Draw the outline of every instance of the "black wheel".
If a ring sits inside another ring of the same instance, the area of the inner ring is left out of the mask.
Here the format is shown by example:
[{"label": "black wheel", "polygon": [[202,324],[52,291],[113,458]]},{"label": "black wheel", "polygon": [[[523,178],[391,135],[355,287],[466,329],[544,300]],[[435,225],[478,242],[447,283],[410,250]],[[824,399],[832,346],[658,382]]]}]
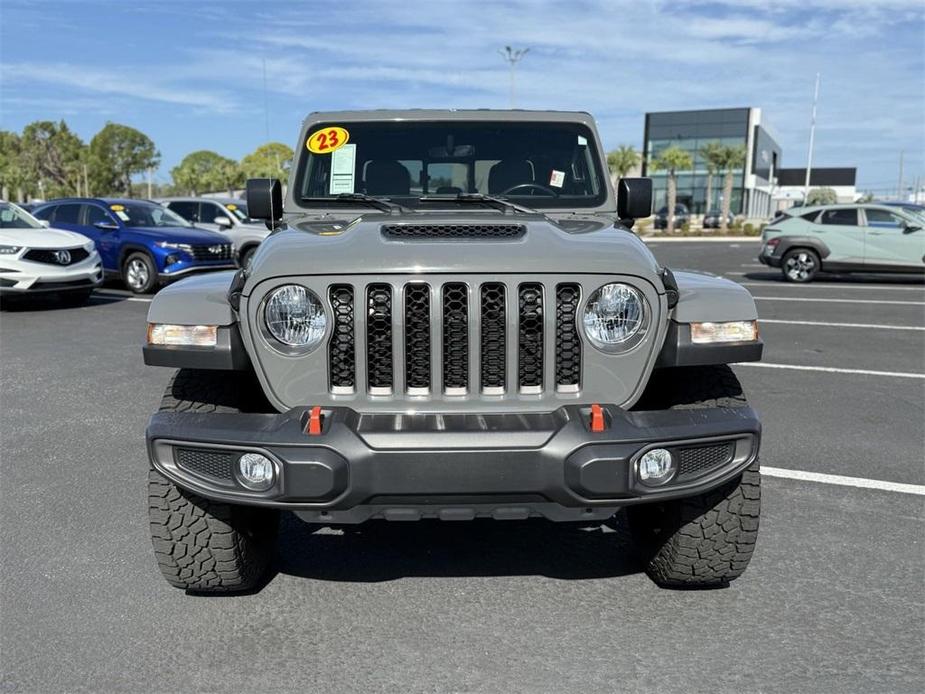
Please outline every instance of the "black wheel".
[{"label": "black wheel", "polygon": [[820,258],[816,252],[810,249],[799,248],[790,250],[785,253],[781,262],[781,269],[785,280],[789,282],[804,283],[810,282],[818,272],[821,266]]},{"label": "black wheel", "polygon": [[80,290],[76,290],[63,293],[58,297],[60,302],[66,306],[73,307],[82,306],[86,304],[92,294],[93,290],[91,289],[84,289]]},{"label": "black wheel", "polygon": [[[257,586],[266,574],[275,553],[279,516],[276,510],[212,501],[177,487],[154,469],[150,469],[148,482],[149,522],[155,554],[161,573],[171,585],[194,592],[231,593],[249,590]],[[230,378],[228,372],[181,370],[171,379],[162,401],[160,411],[233,412],[263,410],[262,394],[256,395],[253,381],[246,378]]]},{"label": "black wheel", "polygon": [[240,267],[244,268],[248,267],[251,259],[257,248],[257,246],[251,246],[244,249],[241,253],[239,257],[239,261]]},{"label": "black wheel", "polygon": [[[744,572],[754,552],[760,516],[760,477],[757,459],[738,477],[707,493],[672,501],[630,507],[627,511],[630,530],[645,563],[646,572],[659,585],[665,587],[713,587],[726,585]],[[744,407],[747,403],[737,378],[727,365],[711,367],[697,367],[662,370],[653,378],[641,403],[647,408],[660,405],[670,409],[700,409],[710,407]]]},{"label": "black wheel", "polygon": [[122,269],[122,277],[126,285],[133,293],[140,294],[149,293],[154,290],[158,280],[156,267],[150,256],[143,252],[135,252],[130,254],[124,259]]}]

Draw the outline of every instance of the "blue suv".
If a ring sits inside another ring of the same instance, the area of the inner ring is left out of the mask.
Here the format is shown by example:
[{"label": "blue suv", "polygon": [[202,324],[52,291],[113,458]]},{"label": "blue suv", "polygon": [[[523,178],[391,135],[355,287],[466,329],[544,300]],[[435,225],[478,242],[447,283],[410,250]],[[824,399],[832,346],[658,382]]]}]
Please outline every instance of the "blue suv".
[{"label": "blue suv", "polygon": [[149,201],[129,199],[68,198],[51,201],[36,208],[34,215],[54,227],[78,232],[92,239],[101,257],[105,275],[122,279],[132,292],[149,293],[158,286],[190,273],[235,268],[235,251],[231,243],[219,233],[195,227],[169,209]]}]

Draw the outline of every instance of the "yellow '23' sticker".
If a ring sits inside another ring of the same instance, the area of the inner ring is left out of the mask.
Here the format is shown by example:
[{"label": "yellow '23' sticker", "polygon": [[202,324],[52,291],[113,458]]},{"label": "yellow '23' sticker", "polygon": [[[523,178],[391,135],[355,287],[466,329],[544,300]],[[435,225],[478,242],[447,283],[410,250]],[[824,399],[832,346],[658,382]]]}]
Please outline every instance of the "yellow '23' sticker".
[{"label": "yellow '23' sticker", "polygon": [[349,140],[349,134],[347,130],[341,127],[332,126],[320,129],[311,135],[306,142],[306,146],[309,151],[316,154],[326,154],[332,152],[346,144]]}]

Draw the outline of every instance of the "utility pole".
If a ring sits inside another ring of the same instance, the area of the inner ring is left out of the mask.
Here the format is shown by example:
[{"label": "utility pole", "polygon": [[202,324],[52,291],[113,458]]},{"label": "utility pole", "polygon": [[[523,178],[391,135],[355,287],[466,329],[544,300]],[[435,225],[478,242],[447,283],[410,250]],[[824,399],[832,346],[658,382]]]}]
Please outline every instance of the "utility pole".
[{"label": "utility pole", "polygon": [[510,46],[506,46],[503,50],[498,51],[509,64],[510,70],[510,108],[514,109],[515,103],[515,69],[518,62],[529,52],[530,48],[514,49]]},{"label": "utility pole", "polygon": [[897,192],[897,200],[902,201],[903,197],[903,180],[904,174],[903,170],[904,160],[904,151],[901,150],[899,160],[899,172]]},{"label": "utility pole", "polygon": [[152,185],[153,167],[147,167],[147,199],[151,200],[153,196],[152,189]]},{"label": "utility pole", "polygon": [[817,105],[820,83],[820,73],[817,72],[816,77],[811,119],[811,123],[809,143],[807,167],[806,172],[804,190],[804,204],[805,204],[809,194],[811,170],[812,166],[814,143],[814,138],[816,119]]},{"label": "utility pole", "polygon": [[266,60],[264,57],[262,62],[263,70],[263,94],[265,118],[265,142],[270,142],[269,127],[268,98],[267,93],[267,79]]}]

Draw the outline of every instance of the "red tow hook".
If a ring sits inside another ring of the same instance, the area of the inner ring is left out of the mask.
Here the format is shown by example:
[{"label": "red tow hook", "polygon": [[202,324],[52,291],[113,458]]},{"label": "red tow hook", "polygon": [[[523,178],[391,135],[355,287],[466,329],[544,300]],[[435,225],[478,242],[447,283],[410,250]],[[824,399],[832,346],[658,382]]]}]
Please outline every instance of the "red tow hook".
[{"label": "red tow hook", "polygon": [[322,411],[320,406],[315,406],[310,409],[309,417],[306,429],[306,433],[311,436],[319,436],[322,432]]},{"label": "red tow hook", "polygon": [[605,429],[605,420],[602,408],[599,404],[596,403],[591,405],[590,430],[594,433],[602,433]]}]

